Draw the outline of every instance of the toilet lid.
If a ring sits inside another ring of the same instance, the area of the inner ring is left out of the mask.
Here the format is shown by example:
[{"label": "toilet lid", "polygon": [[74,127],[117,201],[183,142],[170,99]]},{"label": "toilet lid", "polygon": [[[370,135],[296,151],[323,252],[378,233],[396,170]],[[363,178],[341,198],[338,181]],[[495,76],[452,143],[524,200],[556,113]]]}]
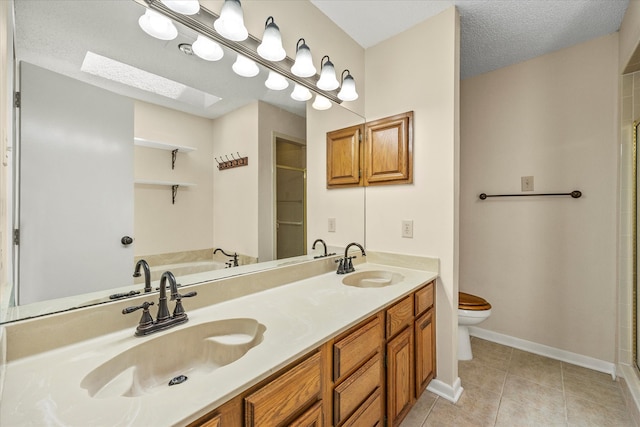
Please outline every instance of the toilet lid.
[{"label": "toilet lid", "polygon": [[487,310],[491,309],[491,305],[487,301],[480,297],[470,294],[462,292],[459,292],[459,308],[466,310]]}]

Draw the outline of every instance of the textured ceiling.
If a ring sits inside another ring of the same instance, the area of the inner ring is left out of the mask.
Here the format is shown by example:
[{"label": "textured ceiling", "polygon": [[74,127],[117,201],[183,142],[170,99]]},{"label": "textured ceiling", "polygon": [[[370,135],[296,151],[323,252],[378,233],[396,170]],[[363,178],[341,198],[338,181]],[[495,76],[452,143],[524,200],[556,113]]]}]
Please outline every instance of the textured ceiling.
[{"label": "textured ceiling", "polygon": [[413,26],[439,13],[453,5],[459,9],[461,24],[461,79],[467,78],[532,58],[550,52],[577,44],[618,30],[630,0],[385,0],[309,0],[363,47],[368,48]]}]

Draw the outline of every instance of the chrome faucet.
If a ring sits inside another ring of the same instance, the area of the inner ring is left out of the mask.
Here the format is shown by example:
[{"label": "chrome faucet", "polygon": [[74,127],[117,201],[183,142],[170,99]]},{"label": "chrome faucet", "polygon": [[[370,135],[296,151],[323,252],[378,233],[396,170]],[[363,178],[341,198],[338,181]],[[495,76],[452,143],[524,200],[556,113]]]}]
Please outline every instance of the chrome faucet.
[{"label": "chrome faucet", "polygon": [[[136,336],[142,336],[166,329],[188,321],[188,317],[182,305],[182,298],[197,296],[197,292],[190,292],[183,295],[178,293],[178,286],[175,277],[170,271],[166,271],[161,275],[157,317],[155,322],[149,312],[149,307],[155,303],[151,302],[145,302],[138,306],[129,307],[122,310],[123,314],[131,313],[139,309],[143,309],[143,313],[135,333]],[[169,314],[166,289],[168,279],[169,283],[171,300],[175,300],[176,304],[172,315]]]},{"label": "chrome faucet", "polygon": [[136,264],[134,272],[132,277],[140,277],[141,275],[140,270],[141,266],[144,272],[145,282],[144,292],[147,293],[151,292],[152,290],[150,281],[151,279],[150,269],[148,263],[144,259],[140,259]]},{"label": "chrome faucet", "polygon": [[340,263],[339,264],[336,274],[345,274],[350,273],[355,271],[351,260],[357,257],[355,256],[348,257],[348,253],[350,246],[357,246],[361,251],[362,257],[366,256],[364,248],[358,243],[353,242],[348,244],[345,250],[344,258],[340,258],[334,262]]}]

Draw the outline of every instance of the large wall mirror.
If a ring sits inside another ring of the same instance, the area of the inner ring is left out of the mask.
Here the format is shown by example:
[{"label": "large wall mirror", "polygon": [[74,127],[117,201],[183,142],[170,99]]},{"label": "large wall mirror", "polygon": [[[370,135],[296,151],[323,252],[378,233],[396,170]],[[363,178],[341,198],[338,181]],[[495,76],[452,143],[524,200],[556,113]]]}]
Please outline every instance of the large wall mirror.
[{"label": "large wall mirror", "polygon": [[[178,38],[162,42],[145,34],[137,24],[146,9],[136,1],[59,1],[15,0],[15,68],[17,89],[21,94],[20,107],[16,109],[15,226],[21,234],[13,273],[15,306],[6,318],[12,320],[109,301],[112,296],[142,291],[142,280],[131,277],[136,261],[144,258],[152,268],[154,280],[164,271],[172,270],[182,286],[282,265],[281,259],[300,262],[313,259],[311,244],[318,237],[337,247],[354,240],[364,242],[364,226],[349,227],[349,234],[307,235],[308,221],[319,220],[310,215],[308,206],[326,204],[324,145],[325,132],[365,122],[361,116],[336,103],[327,111],[312,111],[309,103],[291,100],[292,83],[283,91],[268,90],[264,84],[270,72],[263,67],[254,78],[241,77],[231,70],[237,54],[226,48],[220,61],[205,61],[193,55],[190,48],[197,34],[178,24]],[[340,210],[350,212],[350,221],[364,225],[364,189],[341,194]],[[221,163],[247,158],[247,165],[225,168]]]}]

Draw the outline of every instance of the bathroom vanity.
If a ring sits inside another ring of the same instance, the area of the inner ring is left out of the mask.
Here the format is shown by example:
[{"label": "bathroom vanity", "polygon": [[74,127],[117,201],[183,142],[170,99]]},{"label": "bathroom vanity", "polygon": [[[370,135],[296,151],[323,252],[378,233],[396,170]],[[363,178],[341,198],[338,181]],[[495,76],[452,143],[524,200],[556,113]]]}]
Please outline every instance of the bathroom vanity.
[{"label": "bathroom vanity", "polygon": [[356,272],[337,276],[333,257],[191,286],[199,295],[183,302],[190,320],[186,323],[142,338],[133,336],[139,315],[121,315],[122,308],[144,302],[144,296],[5,325],[7,350],[0,414],[0,425],[204,425],[208,426],[331,425],[375,425],[387,419],[387,425],[398,425],[435,374],[435,281],[438,269],[438,260],[412,257],[411,262],[396,263],[399,257],[370,254],[364,263],[355,262]]}]

